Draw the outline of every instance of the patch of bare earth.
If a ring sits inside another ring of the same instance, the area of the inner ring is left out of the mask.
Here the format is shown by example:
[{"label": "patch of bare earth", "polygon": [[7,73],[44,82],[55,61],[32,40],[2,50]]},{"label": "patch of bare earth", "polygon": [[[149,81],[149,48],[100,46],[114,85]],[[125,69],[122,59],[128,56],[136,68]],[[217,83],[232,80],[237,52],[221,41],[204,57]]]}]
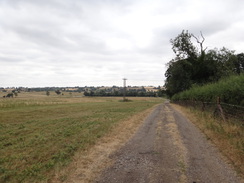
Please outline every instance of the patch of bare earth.
[{"label": "patch of bare earth", "polygon": [[93,146],[86,151],[77,152],[73,159],[72,163],[66,168],[61,170],[57,170],[54,179],[50,182],[55,183],[59,183],[63,182],[70,183],[86,183],[93,182],[96,177],[101,173],[101,171],[113,163],[112,159],[108,157],[112,154],[129,140],[136,131],[146,117],[155,107],[154,107],[135,115],[129,119],[121,122],[112,129],[110,133],[98,140],[98,142]]}]

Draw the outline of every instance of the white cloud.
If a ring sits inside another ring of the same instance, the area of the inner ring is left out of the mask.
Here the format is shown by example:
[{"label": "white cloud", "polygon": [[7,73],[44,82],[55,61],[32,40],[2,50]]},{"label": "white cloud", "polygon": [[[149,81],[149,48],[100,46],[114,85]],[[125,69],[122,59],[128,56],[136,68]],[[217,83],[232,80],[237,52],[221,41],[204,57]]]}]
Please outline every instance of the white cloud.
[{"label": "white cloud", "polygon": [[225,46],[238,52],[243,52],[243,31],[244,3],[237,0],[201,0],[197,1],[189,0],[177,0],[173,1],[159,0],[137,0],[133,1],[125,0],[100,0],[64,0],[60,1],[52,0],[1,0],[0,5],[0,80],[0,87],[13,86],[48,86],[101,85],[122,85],[122,78],[127,76],[129,85],[163,85],[164,81],[165,64],[174,57],[169,40],[175,37],[184,29],[197,35],[202,31],[206,39],[205,43],[209,48]]}]

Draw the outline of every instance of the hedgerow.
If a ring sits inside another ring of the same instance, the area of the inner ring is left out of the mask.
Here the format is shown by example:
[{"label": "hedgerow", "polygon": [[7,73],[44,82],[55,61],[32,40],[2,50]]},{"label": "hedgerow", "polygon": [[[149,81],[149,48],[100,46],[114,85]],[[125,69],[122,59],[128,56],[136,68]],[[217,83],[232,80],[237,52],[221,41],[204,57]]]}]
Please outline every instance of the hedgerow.
[{"label": "hedgerow", "polygon": [[190,89],[176,94],[172,97],[172,101],[187,100],[193,100],[211,102],[215,102],[217,97],[220,97],[221,101],[222,102],[231,104],[244,106],[244,74],[240,74],[242,75],[237,75],[231,76],[227,78],[221,79],[219,82],[215,83],[208,84],[201,86],[194,86]]}]

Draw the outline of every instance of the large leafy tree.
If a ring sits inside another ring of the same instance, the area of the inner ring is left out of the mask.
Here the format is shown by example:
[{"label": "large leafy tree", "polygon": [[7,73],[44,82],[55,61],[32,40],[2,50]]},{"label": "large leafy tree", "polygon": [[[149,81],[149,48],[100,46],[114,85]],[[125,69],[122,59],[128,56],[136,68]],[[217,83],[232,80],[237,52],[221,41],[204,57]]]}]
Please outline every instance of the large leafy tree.
[{"label": "large leafy tree", "polygon": [[[203,47],[204,38],[202,35],[202,40],[201,40],[192,34],[191,34],[187,31],[183,31],[175,38],[170,40],[170,41],[172,45],[172,49],[175,53],[176,57],[167,64],[168,69],[167,70],[165,74],[166,78],[165,85],[167,90],[166,91],[169,96],[175,95],[174,94],[187,89],[194,83],[194,80],[198,80],[199,76],[200,70],[203,70],[203,66],[202,61],[204,60],[205,50],[201,47]],[[198,47],[194,45],[192,41],[195,37],[196,40],[198,44],[199,42],[200,48],[200,52]]]},{"label": "large leafy tree", "polygon": [[176,55],[176,56],[175,60],[190,59],[194,60],[195,59],[196,59],[198,55],[197,53],[197,49],[193,44],[191,40],[192,38],[192,34],[188,33],[188,31],[183,30],[181,34],[180,34],[175,38],[170,40],[170,41],[172,45],[172,49]]},{"label": "large leafy tree", "polygon": [[[222,49],[215,49],[206,51],[207,48],[204,48],[203,44],[205,39],[201,32],[201,37],[196,37],[195,35],[191,34],[187,31],[183,31],[175,38],[170,40],[172,45],[172,49],[175,53],[176,57],[170,61],[167,65],[168,68],[165,74],[166,78],[165,85],[167,94],[170,96],[190,88],[194,84],[201,85],[209,82],[213,82],[218,81],[221,77],[228,76],[234,73],[239,73],[243,71],[244,61],[244,54],[235,55],[234,52],[223,47]],[[195,41],[195,44],[192,43]]]},{"label": "large leafy tree", "polygon": [[[176,93],[183,91],[187,89],[191,86],[192,82],[191,80],[192,76],[192,65],[188,60],[184,59],[185,60],[180,60],[176,62],[172,60],[172,61],[168,63],[168,68],[165,74],[166,78],[167,78],[165,84],[167,90],[166,91],[167,95],[172,96]],[[182,72],[183,71],[185,72]]]}]

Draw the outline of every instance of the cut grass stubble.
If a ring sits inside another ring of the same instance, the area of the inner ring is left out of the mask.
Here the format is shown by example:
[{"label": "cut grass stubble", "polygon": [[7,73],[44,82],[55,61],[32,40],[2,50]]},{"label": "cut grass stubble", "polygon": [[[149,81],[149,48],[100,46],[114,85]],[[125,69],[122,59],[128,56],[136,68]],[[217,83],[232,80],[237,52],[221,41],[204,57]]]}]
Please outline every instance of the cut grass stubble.
[{"label": "cut grass stubble", "polygon": [[[54,172],[53,170],[68,164],[75,152],[82,150],[86,150],[96,142],[101,137],[110,131],[112,127],[120,122],[129,118],[135,114],[153,106],[163,100],[153,98],[149,99],[136,99],[131,102],[119,102],[117,98],[93,98],[89,99],[85,98],[70,99],[64,98],[54,98],[43,96],[46,99],[41,98],[30,100],[26,99],[16,99],[19,101],[14,101],[14,99],[1,100],[0,102],[6,104],[0,112],[0,182],[45,182],[51,179]],[[28,100],[28,105],[25,104]]]}]

